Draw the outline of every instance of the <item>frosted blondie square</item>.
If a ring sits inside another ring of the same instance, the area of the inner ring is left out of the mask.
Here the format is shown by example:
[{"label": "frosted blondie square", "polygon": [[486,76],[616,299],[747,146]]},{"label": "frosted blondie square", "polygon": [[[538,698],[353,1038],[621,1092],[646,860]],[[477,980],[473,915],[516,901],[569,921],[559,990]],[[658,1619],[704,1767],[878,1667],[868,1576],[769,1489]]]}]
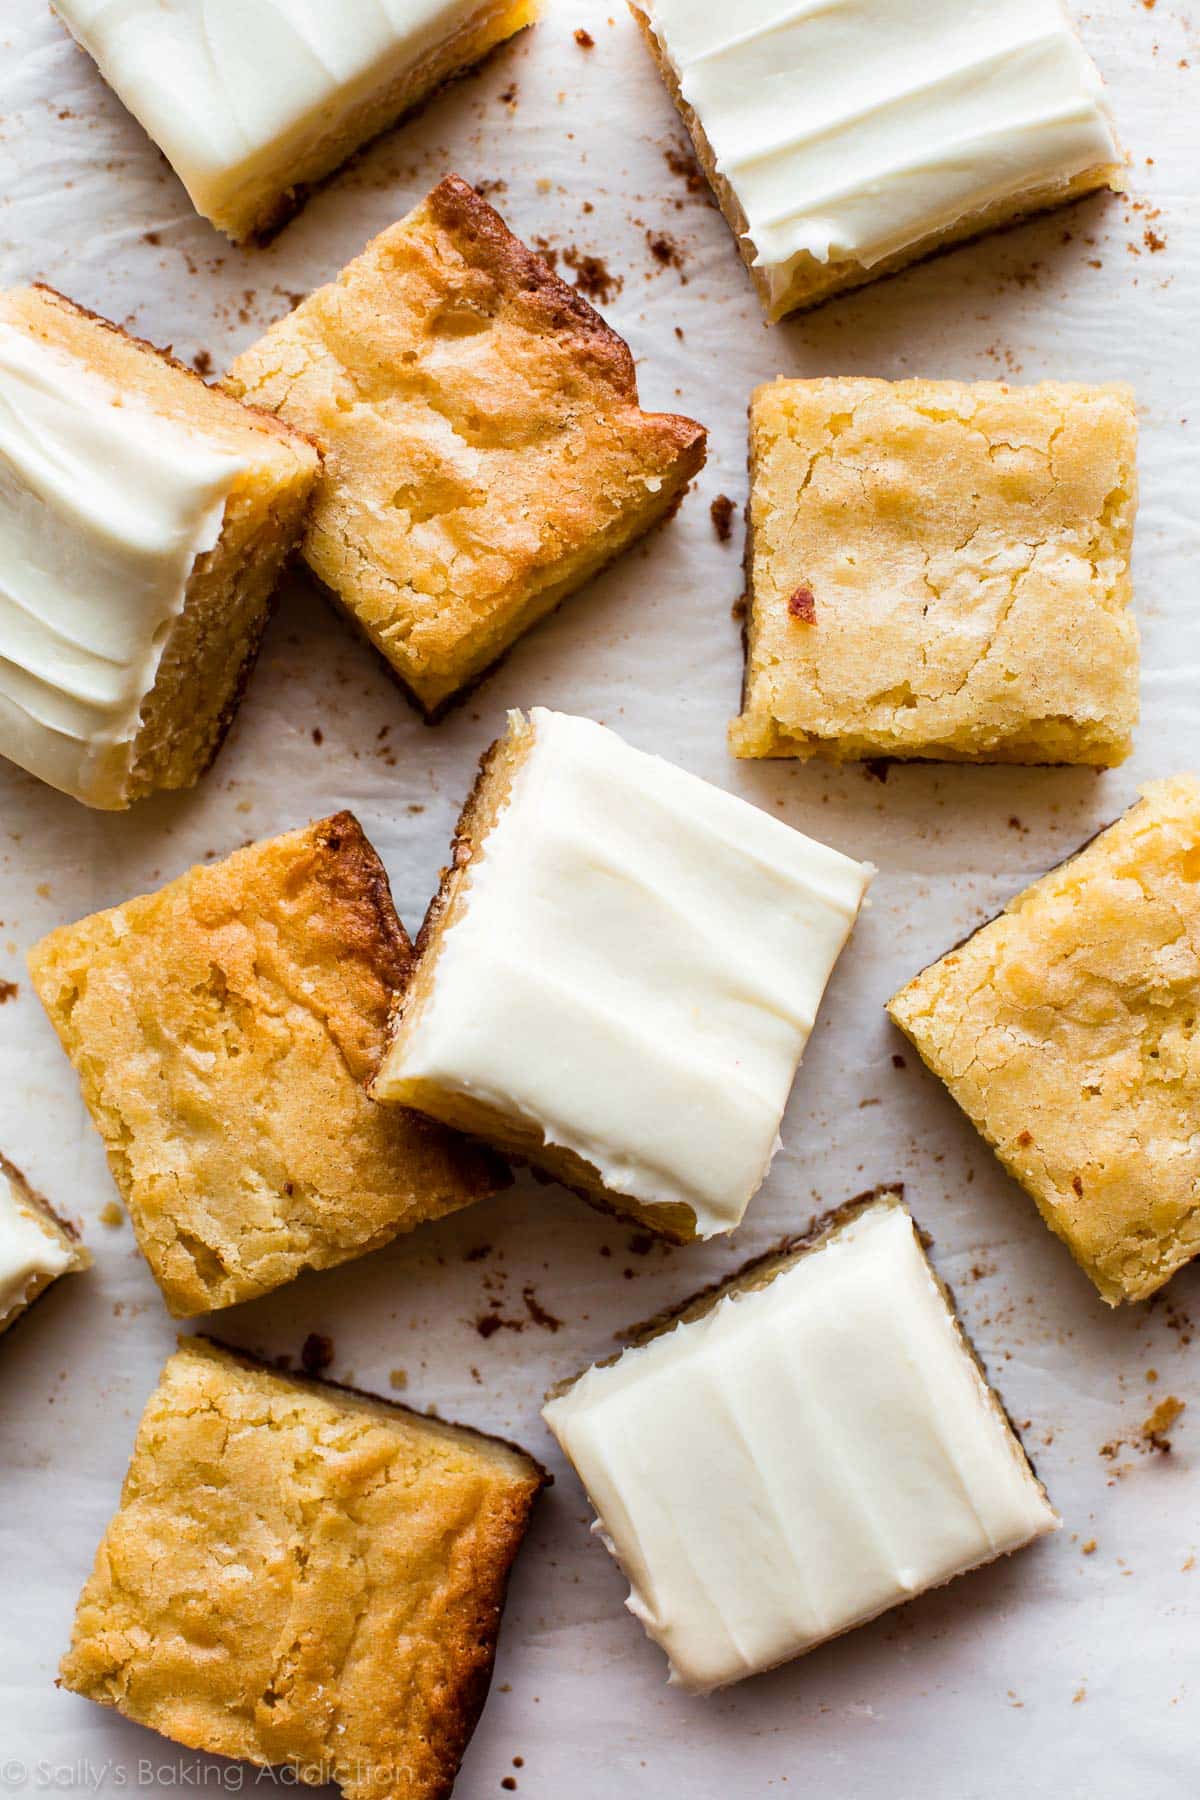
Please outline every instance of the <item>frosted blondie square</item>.
[{"label": "frosted blondie square", "polygon": [[301,204],[308,188],[452,78],[537,17],[536,0],[291,0],[128,0],[54,0],[55,9],[116,93],[173,165],[197,211],[237,242],[276,230]]},{"label": "frosted blondie square", "polygon": [[1002,5],[964,6],[957,0],[743,0],[733,9],[717,0],[631,0],[631,7],[689,134],[771,320],[900,269],[920,257],[1104,187],[1124,188],[1124,162],[1096,68],[1077,36],[1061,0],[1008,0]]}]

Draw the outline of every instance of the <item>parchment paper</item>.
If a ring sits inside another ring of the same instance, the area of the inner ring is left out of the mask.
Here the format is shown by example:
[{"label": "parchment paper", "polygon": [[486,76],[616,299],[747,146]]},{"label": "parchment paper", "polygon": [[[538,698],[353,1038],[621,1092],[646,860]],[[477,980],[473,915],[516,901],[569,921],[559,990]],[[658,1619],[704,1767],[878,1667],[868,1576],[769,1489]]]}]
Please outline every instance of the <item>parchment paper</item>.
[{"label": "parchment paper", "polygon": [[[367,1258],[212,1320],[221,1337],[293,1357],[312,1330],[334,1339],[333,1375],[388,1394],[391,1370],[406,1370],[408,1400],[522,1439],[556,1471],[515,1579],[491,1699],[459,1780],[460,1800],[485,1800],[509,1780],[527,1800],[731,1800],[789,1792],[847,1800],[1148,1799],[1200,1792],[1196,1687],[1200,1415],[1187,1315],[1200,1315],[1200,1271],[1179,1275],[1158,1304],[1111,1314],[883,1016],[891,990],[1124,807],[1145,778],[1200,764],[1196,399],[1198,29],[1171,0],[1099,0],[1080,26],[1106,77],[1132,164],[1134,202],[1096,200],[971,246],[781,328],[765,326],[723,220],[681,163],[682,129],[628,17],[587,0],[550,0],[548,18],[331,182],[269,250],[236,252],[195,216],[166,165],[39,0],[0,0],[0,281],[41,278],[215,373],[298,295],[327,278],[450,168],[487,187],[516,230],[612,277],[606,314],[635,348],[645,402],[691,413],[711,427],[710,463],[677,519],[526,640],[470,704],[433,731],[416,720],[370,653],[297,581],[285,597],[230,742],[198,791],[104,817],[0,765],[0,977],[20,990],[0,1008],[0,1145],[85,1231],[97,1268],[60,1286],[0,1347],[0,1786],[17,1793],[264,1786],[253,1771],[186,1753],[52,1685],[78,1591],[117,1496],[138,1417],[176,1334],[127,1228],[102,1222],[116,1195],[69,1067],[25,977],[24,952],[48,928],[160,884],[192,863],[350,805],[384,856],[405,922],[418,925],[476,759],[513,704],[583,711],[881,869],[872,899],[830,989],[784,1124],[785,1149],[735,1240],[673,1252],[651,1251],[559,1189],[529,1185]],[[546,1385],[612,1349],[615,1336],[868,1185],[899,1177],[1066,1524],[1055,1540],[905,1608],[776,1673],[704,1701],[666,1689],[664,1660],[622,1608],[625,1588],[537,1414]],[[723,742],[739,689],[740,524],[722,545],[708,515],[716,495],[744,502],[745,408],[751,385],[778,372],[1134,379],[1141,399],[1143,497],[1136,558],[1145,706],[1134,759],[1117,773],[896,767],[882,783],[860,769],[734,764]],[[1130,1444],[1155,1401],[1191,1398],[1165,1456]],[[483,1338],[476,1325],[494,1298],[513,1327]],[[560,1327],[533,1322],[525,1288]]]}]

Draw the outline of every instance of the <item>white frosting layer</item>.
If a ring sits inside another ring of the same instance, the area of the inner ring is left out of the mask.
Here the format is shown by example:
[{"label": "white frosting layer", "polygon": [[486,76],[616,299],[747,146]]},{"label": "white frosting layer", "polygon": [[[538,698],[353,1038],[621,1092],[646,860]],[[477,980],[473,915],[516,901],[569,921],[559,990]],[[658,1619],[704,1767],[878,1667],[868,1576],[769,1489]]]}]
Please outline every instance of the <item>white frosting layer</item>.
[{"label": "white frosting layer", "polygon": [[169,159],[201,214],[218,218],[240,209],[247,195],[288,187],[296,161],[346,113],[404,74],[480,9],[481,0],[54,0],[55,7],[112,87]]},{"label": "white frosting layer", "polygon": [[758,1291],[725,1298],[705,1316],[587,1373],[543,1414],[588,1490],[602,1529],[633,1586],[628,1605],[671,1659],[673,1681],[701,1691],[771,1667],[933,1585],[1054,1529],[1058,1522],[966,1346],[921,1250],[908,1211],[883,1200]]},{"label": "white frosting layer", "polygon": [[181,614],[193,565],[219,539],[226,500],[242,463],[110,384],[89,367],[8,324],[0,323],[0,753],[56,787],[96,807],[122,806],[143,702],[153,686],[172,624]]},{"label": "white frosting layer", "polygon": [[0,1168],[0,1330],[4,1329],[32,1298],[34,1283],[61,1275],[71,1266],[74,1259],[68,1247],[19,1203],[17,1195],[5,1172]]},{"label": "white frosting layer", "polygon": [[471,1096],[537,1127],[546,1143],[576,1152],[599,1170],[608,1190],[649,1204],[685,1203],[705,1236],[733,1229],[768,1170],[788,1093],[828,978],[856,917],[872,871],[738,799],[626,743],[594,722],[535,708],[530,716],[536,739],[516,774],[509,801],[472,865],[465,914],[441,938],[431,995],[387,1071]]},{"label": "white frosting layer", "polygon": [[1006,198],[1121,160],[1096,69],[1075,36],[1061,0],[738,0],[650,0],[647,9],[662,47],[746,216],[757,264],[768,270],[779,297],[788,285],[789,264],[802,253],[821,261],[852,259],[867,268]]}]

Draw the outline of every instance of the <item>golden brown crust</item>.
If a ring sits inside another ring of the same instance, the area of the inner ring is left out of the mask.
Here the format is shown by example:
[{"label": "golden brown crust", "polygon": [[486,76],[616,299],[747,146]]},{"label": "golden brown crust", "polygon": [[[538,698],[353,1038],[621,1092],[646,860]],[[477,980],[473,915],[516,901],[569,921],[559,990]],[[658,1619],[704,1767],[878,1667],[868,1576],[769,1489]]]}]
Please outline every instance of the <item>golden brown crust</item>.
[{"label": "golden brown crust", "polygon": [[1192,1120],[1199,1104],[1193,1047],[1200,1010],[1200,918],[1195,899],[1200,866],[1200,786],[1192,776],[1149,783],[1140,802],[1080,851],[1017,896],[1005,911],[906,984],[888,1003],[890,1014],[1111,1305],[1147,1298],[1200,1249],[1200,1176]]},{"label": "golden brown crust", "polygon": [[1137,500],[1136,423],[1132,392],[1123,385],[822,378],[776,381],[759,388],[752,399],[747,667],[742,714],[729,728],[736,755],[1113,765],[1127,756],[1138,708],[1138,637],[1131,606],[1130,560]]},{"label": "golden brown crust", "polygon": [[191,1338],[169,1361],[143,1419],[121,1499],[79,1603],[72,1647],[61,1668],[63,1684],[191,1747],[293,1769],[306,1783],[336,1778],[350,1800],[441,1800],[449,1791],[488,1686],[508,1576],[547,1473],[525,1452],[468,1428],[443,1423],[376,1397],[277,1372],[217,1344]]},{"label": "golden brown crust", "polygon": [[423,202],[234,362],[228,387],[302,424],[323,443],[327,461],[303,551],[315,576],[343,604],[429,718],[436,717],[499,660],[519,635],[673,510],[704,458],[705,432],[693,420],[641,411],[629,349],[586,303],[509,231],[497,213],[457,176],[449,176]]},{"label": "golden brown crust", "polygon": [[410,952],[380,861],[351,813],[343,814],[238,852],[224,862],[194,869],[162,890],[55,932],[29,954],[34,983],[75,1066],[142,1247],[173,1311],[182,1316],[263,1294],[306,1269],[333,1266],[493,1191],[508,1178],[496,1159],[401,1108],[375,1107],[364,1090],[382,1051],[390,998],[409,976]]}]

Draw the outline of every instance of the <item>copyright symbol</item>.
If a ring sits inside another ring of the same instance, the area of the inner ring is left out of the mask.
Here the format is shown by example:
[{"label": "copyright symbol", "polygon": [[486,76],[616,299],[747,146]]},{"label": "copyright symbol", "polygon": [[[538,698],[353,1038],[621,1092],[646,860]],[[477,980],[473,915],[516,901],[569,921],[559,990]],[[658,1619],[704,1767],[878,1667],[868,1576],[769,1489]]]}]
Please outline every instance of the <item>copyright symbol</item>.
[{"label": "copyright symbol", "polygon": [[15,1787],[23,1785],[26,1781],[28,1772],[24,1764],[14,1759],[9,1759],[0,1764],[0,1783],[7,1787]]}]

